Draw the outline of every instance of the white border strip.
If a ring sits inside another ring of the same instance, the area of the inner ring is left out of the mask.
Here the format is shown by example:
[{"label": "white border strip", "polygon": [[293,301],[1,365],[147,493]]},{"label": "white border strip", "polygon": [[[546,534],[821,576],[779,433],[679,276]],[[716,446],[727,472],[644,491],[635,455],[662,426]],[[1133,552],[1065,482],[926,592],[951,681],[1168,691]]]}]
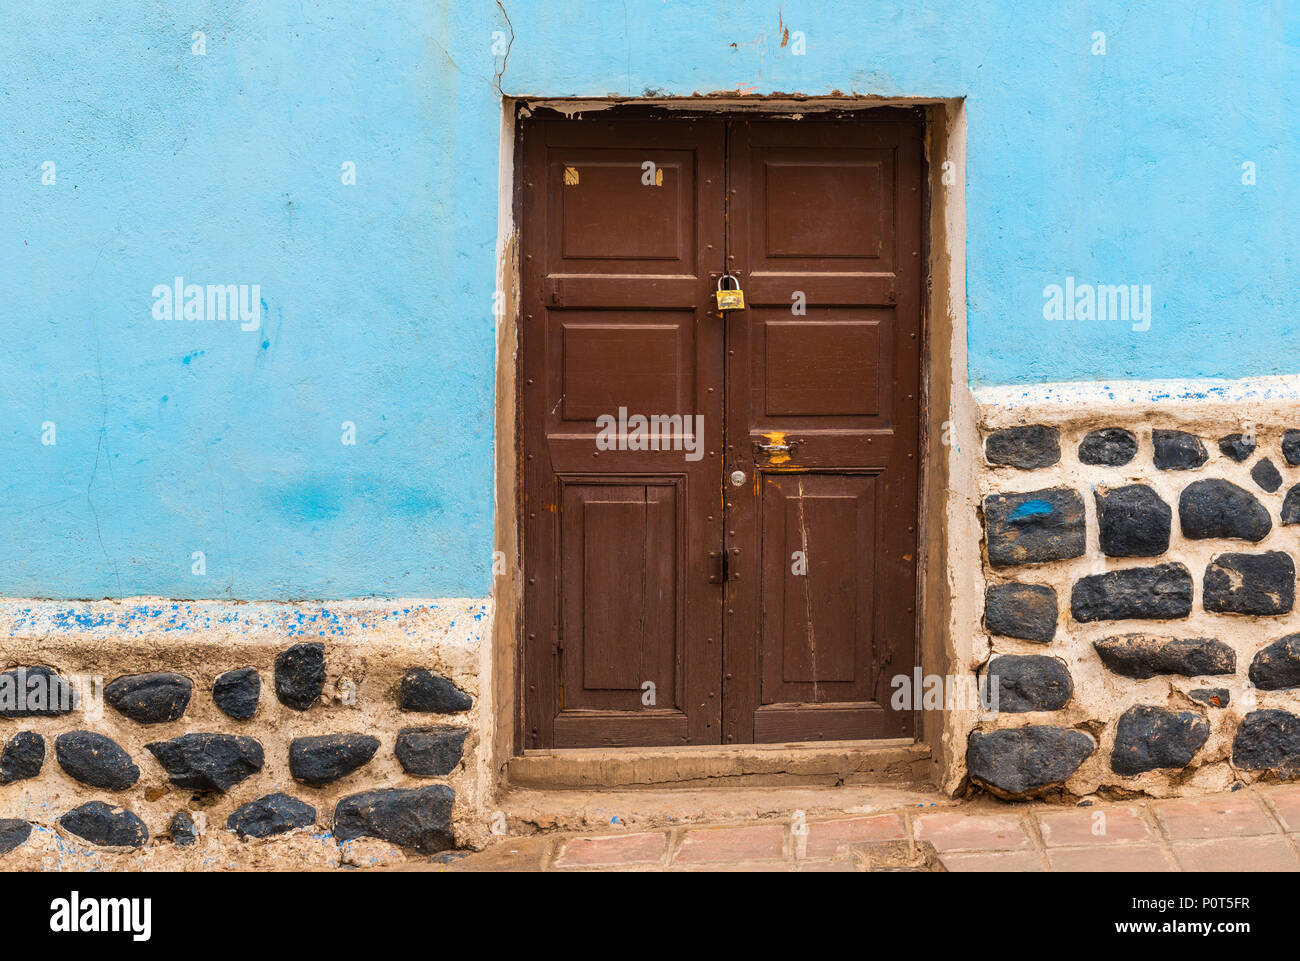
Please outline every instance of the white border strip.
[{"label": "white border strip", "polygon": [[1024,385],[1005,385],[978,387],[971,390],[976,403],[990,413],[995,409],[1051,408],[1058,407],[1082,414],[1094,408],[1158,407],[1165,404],[1216,405],[1220,404],[1300,402],[1300,375],[1280,375],[1247,379],[1179,379],[1136,381],[1067,382]]}]

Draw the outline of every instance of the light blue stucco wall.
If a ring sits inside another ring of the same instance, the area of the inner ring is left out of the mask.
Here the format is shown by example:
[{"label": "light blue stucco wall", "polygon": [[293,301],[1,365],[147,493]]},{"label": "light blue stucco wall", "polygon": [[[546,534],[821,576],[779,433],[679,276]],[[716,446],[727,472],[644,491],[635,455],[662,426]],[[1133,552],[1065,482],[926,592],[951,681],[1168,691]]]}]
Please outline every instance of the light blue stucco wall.
[{"label": "light blue stucco wall", "polygon": [[[137,595],[290,599],[366,596],[481,596],[490,590],[494,348],[491,300],[495,274],[500,92],[542,96],[673,95],[726,91],[965,97],[968,105],[967,224],[970,378],[977,384],[1120,378],[1246,376],[1300,371],[1296,302],[1300,204],[1296,173],[1300,5],[1270,2],[1030,4],[1019,0],[937,0],[927,3],[745,3],[720,0],[578,0],[391,3],[94,1],[68,5],[0,4],[0,594],[68,598]],[[1044,322],[1042,288],[1070,276],[1082,283],[1151,284],[1154,308],[1149,332],[1125,322]],[[155,319],[153,290],[179,275],[192,283],[260,285],[260,328],[246,332],[237,321]],[[783,25],[806,36],[806,55],[780,45]],[[494,30],[508,37],[509,57],[492,55]],[[1242,162],[1257,164],[1258,184],[1241,185]],[[356,162],[357,184],[341,184],[342,162]],[[1089,52],[1096,30],[1106,32],[1106,56]],[[191,53],[193,31],[206,33],[206,56]],[[356,445],[341,444],[343,421],[356,423]],[[192,574],[193,552],[206,554],[206,575]],[[57,444],[41,444],[44,423],[55,423]],[[56,184],[41,184],[45,161],[55,163]]]}]

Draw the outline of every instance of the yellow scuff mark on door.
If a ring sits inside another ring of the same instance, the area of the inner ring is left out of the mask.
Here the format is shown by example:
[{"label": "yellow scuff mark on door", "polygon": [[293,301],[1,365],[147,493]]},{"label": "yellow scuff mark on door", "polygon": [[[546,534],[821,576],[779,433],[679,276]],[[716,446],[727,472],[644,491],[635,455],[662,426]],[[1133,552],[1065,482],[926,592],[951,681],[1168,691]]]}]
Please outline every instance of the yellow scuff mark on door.
[{"label": "yellow scuff mark on door", "polygon": [[567,165],[564,170],[563,181],[566,186],[579,185],[579,174],[576,168]]}]

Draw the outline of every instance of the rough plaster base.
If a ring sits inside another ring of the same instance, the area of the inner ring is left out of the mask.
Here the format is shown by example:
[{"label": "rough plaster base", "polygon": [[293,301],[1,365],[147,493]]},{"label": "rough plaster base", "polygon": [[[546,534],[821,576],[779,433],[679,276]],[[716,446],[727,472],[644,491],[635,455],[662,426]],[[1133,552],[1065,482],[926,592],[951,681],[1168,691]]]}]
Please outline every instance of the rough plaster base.
[{"label": "rough plaster base", "polygon": [[[0,869],[295,869],[396,863],[404,852],[383,842],[363,838],[339,846],[329,833],[334,805],[342,796],[371,789],[446,783],[456,791],[452,822],[459,846],[480,846],[486,837],[480,758],[479,660],[493,615],[490,599],[283,605],[133,599],[119,602],[76,603],[20,600],[0,602],[0,668],[44,663],[66,675],[100,675],[105,683],[123,674],[175,670],[195,683],[186,715],[174,722],[140,725],[103,703],[102,714],[80,710],[61,717],[0,719],[0,733],[6,739],[21,730],[33,730],[46,738],[46,761],[39,776],[0,788],[0,816],[24,818],[36,825],[29,841],[0,860]],[[252,736],[263,744],[264,769],[224,794],[199,796],[173,786],[144,744],[189,733],[210,731]],[[82,728],[107,734],[129,753],[142,772],[138,783],[122,792],[87,787],[65,774],[54,757],[53,740],[59,733]],[[314,788],[291,779],[287,747],[293,737],[332,733],[371,733],[380,739],[380,749],[366,766],[329,785]],[[392,751],[400,727],[451,724],[470,728],[461,763],[446,779],[415,778],[405,774]],[[146,822],[151,840],[142,850],[116,851],[95,847],[57,827],[58,816],[94,798],[130,809]],[[226,816],[238,806],[276,790],[291,794],[317,808],[317,827],[270,839],[241,841],[225,829]],[[274,659],[281,650],[306,641],[324,642],[327,674],[323,696],[304,713],[282,705],[274,695]],[[395,690],[404,671],[422,666],[450,680],[476,700],[471,712],[443,716],[398,710]],[[258,669],[263,685],[255,717],[241,722],[222,714],[212,702],[212,683],[220,673],[247,665]],[[165,837],[173,814],[182,809],[203,813],[207,831],[191,848],[178,847]]]},{"label": "rough plaster base", "polygon": [[[1211,557],[1226,552],[1284,551],[1296,557],[1300,528],[1279,525],[1278,509],[1285,492],[1300,480],[1300,468],[1289,467],[1279,453],[1282,431],[1300,427],[1300,375],[1229,381],[1165,381],[1057,384],[983,388],[973,391],[982,432],[1039,423],[1060,428],[1061,462],[1038,471],[988,465],[979,446],[968,452],[978,471],[977,496],[1068,486],[1082,495],[1087,523],[1086,554],[1073,560],[992,569],[980,564],[967,566],[963,578],[975,598],[982,598],[986,583],[1016,581],[1049,584],[1062,602],[1056,640],[1046,645],[989,635],[977,616],[965,626],[974,641],[971,671],[996,654],[1052,655],[1065,661],[1074,680],[1074,695],[1062,711],[1003,714],[985,729],[1047,724],[1086,729],[1097,739],[1097,750],[1064,785],[1069,794],[1143,794],[1161,797],[1223,791],[1237,781],[1248,783],[1271,775],[1239,770],[1230,761],[1233,735],[1244,716],[1252,710],[1274,708],[1296,713],[1300,706],[1295,690],[1255,691],[1245,673],[1258,649],[1300,628],[1300,608],[1285,615],[1268,617],[1206,612],[1202,605],[1202,575]],[[1072,584],[1085,575],[1173,561],[1185,563],[1193,574],[1193,609],[1189,617],[1172,621],[1121,620],[1079,624],[1070,617],[1069,601]],[[1210,722],[1211,736],[1185,770],[1162,769],[1127,778],[1113,772],[1109,764],[1117,717],[1137,703],[1202,714]],[[1111,673],[1100,663],[1092,641],[1127,633],[1219,638],[1237,651],[1236,675],[1190,678],[1169,674],[1138,681]],[[1173,510],[1170,549],[1158,558],[1110,558],[1101,553],[1093,488],[1136,483],[1150,485]],[[1253,493],[1272,515],[1273,528],[1262,541],[1190,540],[1182,536],[1178,516],[1179,493],[1188,483],[1205,478],[1223,478]],[[1139,452],[1129,464],[1117,467],[1086,465],[1078,460],[1078,446],[1085,433],[1107,427],[1124,427],[1138,436]],[[1194,470],[1157,470],[1152,463],[1152,429],[1182,430],[1199,436],[1210,456],[1206,464]],[[1252,425],[1259,441],[1255,454],[1238,464],[1218,451],[1217,439]],[[1250,467],[1262,456],[1268,456],[1283,475],[1283,485],[1275,495],[1263,492],[1250,477]],[[1211,709],[1188,698],[1189,689],[1227,687],[1232,701],[1225,709]],[[978,720],[968,715],[952,733],[964,743]],[[954,491],[953,500],[968,500]]]}]

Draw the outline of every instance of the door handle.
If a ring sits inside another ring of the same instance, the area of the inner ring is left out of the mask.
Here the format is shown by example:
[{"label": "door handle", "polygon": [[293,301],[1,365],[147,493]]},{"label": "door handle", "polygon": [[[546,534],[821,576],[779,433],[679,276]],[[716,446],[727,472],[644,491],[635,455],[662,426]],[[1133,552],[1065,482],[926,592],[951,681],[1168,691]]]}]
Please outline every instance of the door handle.
[{"label": "door handle", "polygon": [[752,445],[756,457],[761,454],[765,455],[786,454],[793,455],[804,441],[797,439],[792,439],[783,443],[765,444],[755,440]]}]

